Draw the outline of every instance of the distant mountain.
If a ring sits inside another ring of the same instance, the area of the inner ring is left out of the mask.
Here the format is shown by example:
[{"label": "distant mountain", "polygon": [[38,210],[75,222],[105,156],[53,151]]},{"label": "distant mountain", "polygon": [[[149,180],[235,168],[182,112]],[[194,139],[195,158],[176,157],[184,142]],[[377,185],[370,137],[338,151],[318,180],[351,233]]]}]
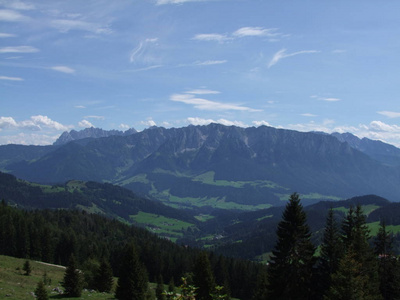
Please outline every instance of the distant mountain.
[{"label": "distant mountain", "polygon": [[392,145],[385,143],[381,141],[373,140],[366,138],[361,139],[354,135],[350,133],[339,133],[335,132],[337,133],[332,133],[332,136],[336,137],[339,141],[343,142],[347,142],[351,147],[360,151],[366,154],[372,158],[378,161],[388,165],[396,166],[400,166],[400,149]]},{"label": "distant mountain", "polygon": [[53,145],[63,145],[72,141],[74,141],[89,138],[99,138],[113,136],[113,135],[124,136],[136,133],[138,132],[133,128],[130,129],[124,132],[122,131],[115,130],[111,130],[107,131],[99,128],[90,127],[92,128],[87,128],[83,130],[79,131],[72,130],[69,132],[66,131],[62,133],[60,137],[55,141]]},{"label": "distant mountain", "polygon": [[323,200],[337,200],[357,195],[376,194],[394,201],[400,200],[400,168],[380,161],[364,152],[358,150],[334,136],[280,129],[265,126],[248,128],[212,124],[205,126],[193,126],[167,129],[160,127],[153,127],[138,133],[124,136],[114,135],[108,137],[73,141],[53,148],[39,157],[30,160],[26,158],[7,164],[0,155],[0,166],[21,178],[40,183],[52,183],[63,182],[74,179],[88,181],[110,182],[124,186],[140,194],[148,195],[174,207],[186,208],[203,207],[206,212],[218,208],[233,210],[252,210],[284,205],[290,194],[295,191],[300,193],[306,203],[313,203]]}]

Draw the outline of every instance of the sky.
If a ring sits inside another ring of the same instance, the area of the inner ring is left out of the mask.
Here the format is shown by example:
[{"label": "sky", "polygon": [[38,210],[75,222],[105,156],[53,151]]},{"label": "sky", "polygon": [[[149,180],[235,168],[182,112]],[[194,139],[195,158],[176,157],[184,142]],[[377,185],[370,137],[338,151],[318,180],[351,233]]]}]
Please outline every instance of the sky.
[{"label": "sky", "polygon": [[0,144],[50,145],[65,131],[80,130],[93,126],[107,130],[115,129],[124,131],[132,127],[139,131],[151,126],[178,127],[216,123],[246,127],[265,125],[302,131],[349,132],[361,137],[380,140],[400,147],[400,26],[400,1],[393,1],[245,0],[38,0],[26,1],[0,0]]}]

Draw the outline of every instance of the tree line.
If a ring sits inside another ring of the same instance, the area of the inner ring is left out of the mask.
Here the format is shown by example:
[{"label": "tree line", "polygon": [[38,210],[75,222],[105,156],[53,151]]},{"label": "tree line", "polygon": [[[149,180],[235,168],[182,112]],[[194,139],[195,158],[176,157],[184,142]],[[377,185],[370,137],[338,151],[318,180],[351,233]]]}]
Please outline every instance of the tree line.
[{"label": "tree line", "polygon": [[400,299],[400,266],[398,257],[393,254],[393,235],[387,231],[385,223],[382,222],[377,236],[372,240],[361,206],[350,207],[344,219],[340,222],[335,218],[334,210],[330,208],[326,221],[322,242],[318,249],[319,255],[317,255],[316,247],[311,241],[311,233],[307,223],[307,217],[300,202],[299,195],[295,193],[291,195],[277,229],[277,241],[270,262],[266,271],[258,280],[257,292],[253,299],[258,300],[264,299],[285,300],[319,299],[328,300],[354,299],[361,300],[379,300]]}]

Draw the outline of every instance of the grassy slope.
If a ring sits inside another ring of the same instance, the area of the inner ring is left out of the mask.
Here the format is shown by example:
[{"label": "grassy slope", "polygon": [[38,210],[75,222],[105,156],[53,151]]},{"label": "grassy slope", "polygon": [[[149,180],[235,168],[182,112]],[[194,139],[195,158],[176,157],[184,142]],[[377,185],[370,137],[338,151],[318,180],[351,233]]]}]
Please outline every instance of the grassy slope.
[{"label": "grassy slope", "polygon": [[[54,288],[58,287],[62,288],[61,283],[62,282],[65,270],[62,266],[48,265],[34,261],[30,261],[32,269],[31,276],[25,276],[22,268],[25,262],[25,259],[21,259],[0,255],[0,299],[6,298],[8,294],[11,299],[34,299],[31,293],[35,290],[38,282],[43,279],[43,276],[46,271],[48,279],[51,279],[51,284],[46,286],[50,299],[54,299],[59,298],[58,293],[53,291]],[[81,298],[61,298],[65,299],[114,299],[113,294],[106,294],[95,292],[84,291]]]}]

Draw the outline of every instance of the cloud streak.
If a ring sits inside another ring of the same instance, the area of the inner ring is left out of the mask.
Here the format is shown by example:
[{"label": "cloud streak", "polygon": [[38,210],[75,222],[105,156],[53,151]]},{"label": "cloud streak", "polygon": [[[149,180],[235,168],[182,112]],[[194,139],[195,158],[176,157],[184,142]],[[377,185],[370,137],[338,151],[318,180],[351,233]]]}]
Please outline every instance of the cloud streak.
[{"label": "cloud streak", "polygon": [[236,111],[241,111],[256,112],[262,110],[254,109],[241,105],[230,103],[225,103],[213,101],[207,99],[196,97],[195,95],[213,94],[217,93],[213,91],[203,90],[197,91],[195,90],[190,93],[188,92],[184,94],[174,94],[169,97],[171,101],[179,102],[191,105],[195,108],[200,110],[215,111],[227,111],[231,110]]},{"label": "cloud streak", "polygon": [[378,114],[380,114],[389,118],[399,118],[400,116],[400,112],[386,111],[379,111]]},{"label": "cloud streak", "polygon": [[25,79],[18,77],[14,77],[4,76],[0,76],[0,80],[16,81],[22,81]]},{"label": "cloud streak", "polygon": [[32,53],[39,52],[39,49],[36,48],[31,46],[16,46],[14,47],[4,47],[0,48],[0,53]]},{"label": "cloud streak", "polygon": [[320,51],[314,50],[305,50],[292,53],[286,53],[286,49],[282,49],[277,52],[274,55],[270,61],[268,65],[268,68],[270,68],[281,60],[285,58],[291,57],[303,54],[308,54],[317,53]]},{"label": "cloud streak", "polygon": [[75,70],[69,67],[65,66],[54,66],[50,68],[55,71],[64,73],[68,74],[72,74],[75,73]]}]

